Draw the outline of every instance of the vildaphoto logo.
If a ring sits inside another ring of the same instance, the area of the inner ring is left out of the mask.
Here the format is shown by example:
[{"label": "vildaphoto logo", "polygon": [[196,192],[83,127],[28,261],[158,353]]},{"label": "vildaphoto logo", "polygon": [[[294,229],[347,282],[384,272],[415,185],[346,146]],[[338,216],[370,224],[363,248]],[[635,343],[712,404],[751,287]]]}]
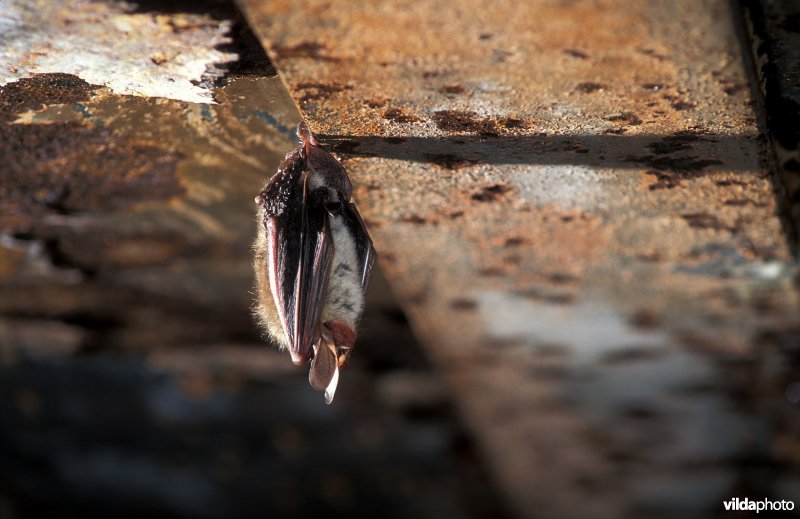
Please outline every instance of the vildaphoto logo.
[{"label": "vildaphoto logo", "polygon": [[795,506],[793,501],[789,500],[780,500],[772,501],[768,499],[754,500],[747,498],[741,498],[736,497],[722,502],[726,511],[754,511],[758,513],[762,511],[789,511],[794,510]]}]

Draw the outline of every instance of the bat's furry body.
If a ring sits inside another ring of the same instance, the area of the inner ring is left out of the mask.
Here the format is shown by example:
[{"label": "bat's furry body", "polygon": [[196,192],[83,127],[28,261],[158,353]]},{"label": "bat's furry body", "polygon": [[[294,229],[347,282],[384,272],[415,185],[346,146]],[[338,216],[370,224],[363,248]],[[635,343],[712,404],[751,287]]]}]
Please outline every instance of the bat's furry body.
[{"label": "bat's furry body", "polygon": [[295,364],[303,364],[313,358],[310,380],[313,387],[325,391],[327,403],[332,400],[338,378],[338,370],[355,342],[357,324],[363,312],[365,294],[375,255],[370,238],[354,204],[350,203],[351,189],[349,178],[340,163],[317,144],[313,136],[301,125],[297,132],[301,142],[286,157],[276,174],[257,197],[259,230],[254,246],[254,267],[257,285],[256,316],[262,326],[279,345],[289,351]]}]

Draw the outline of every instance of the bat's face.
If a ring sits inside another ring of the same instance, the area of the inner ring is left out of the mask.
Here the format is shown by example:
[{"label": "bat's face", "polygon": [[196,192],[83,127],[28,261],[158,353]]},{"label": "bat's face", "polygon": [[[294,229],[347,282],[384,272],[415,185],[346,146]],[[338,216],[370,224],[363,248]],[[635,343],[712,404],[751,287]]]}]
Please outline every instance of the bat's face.
[{"label": "bat's face", "polygon": [[364,298],[375,256],[371,240],[354,204],[350,202],[352,187],[344,168],[332,155],[320,147],[302,123],[298,128],[299,144],[287,154],[277,173],[256,198],[258,208],[259,232],[255,245],[254,265],[258,294],[256,315],[272,337],[289,352],[294,363],[301,366],[313,358],[309,380],[314,389],[324,391],[327,404],[332,401],[338,381],[339,371],[355,341],[357,324],[363,312]]}]

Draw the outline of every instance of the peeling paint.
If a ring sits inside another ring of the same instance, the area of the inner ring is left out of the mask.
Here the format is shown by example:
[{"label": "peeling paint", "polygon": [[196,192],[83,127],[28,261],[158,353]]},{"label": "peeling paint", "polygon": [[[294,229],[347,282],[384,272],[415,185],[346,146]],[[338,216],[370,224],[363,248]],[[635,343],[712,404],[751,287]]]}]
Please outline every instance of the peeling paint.
[{"label": "peeling paint", "polygon": [[220,76],[222,72],[216,65],[237,60],[237,54],[222,51],[217,48],[230,42],[229,33],[233,23],[229,20],[218,20],[203,14],[174,13],[166,14],[134,13],[134,3],[109,1],[85,2],[77,0],[4,0],[0,5],[0,86],[39,73],[67,73],[76,75],[91,84],[107,86],[118,94],[166,98],[196,103],[214,103],[211,90],[201,85],[202,81]]}]

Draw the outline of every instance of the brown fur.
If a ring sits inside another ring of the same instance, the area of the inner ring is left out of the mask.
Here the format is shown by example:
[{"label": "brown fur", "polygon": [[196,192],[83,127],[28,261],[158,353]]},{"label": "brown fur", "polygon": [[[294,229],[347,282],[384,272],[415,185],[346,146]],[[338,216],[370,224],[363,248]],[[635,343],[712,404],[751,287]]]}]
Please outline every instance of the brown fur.
[{"label": "brown fur", "polygon": [[268,253],[266,231],[264,227],[264,209],[260,207],[257,220],[258,228],[258,233],[253,246],[254,253],[253,266],[256,277],[256,298],[253,313],[262,329],[284,350],[288,347],[280,317],[272,295],[266,258]]}]

